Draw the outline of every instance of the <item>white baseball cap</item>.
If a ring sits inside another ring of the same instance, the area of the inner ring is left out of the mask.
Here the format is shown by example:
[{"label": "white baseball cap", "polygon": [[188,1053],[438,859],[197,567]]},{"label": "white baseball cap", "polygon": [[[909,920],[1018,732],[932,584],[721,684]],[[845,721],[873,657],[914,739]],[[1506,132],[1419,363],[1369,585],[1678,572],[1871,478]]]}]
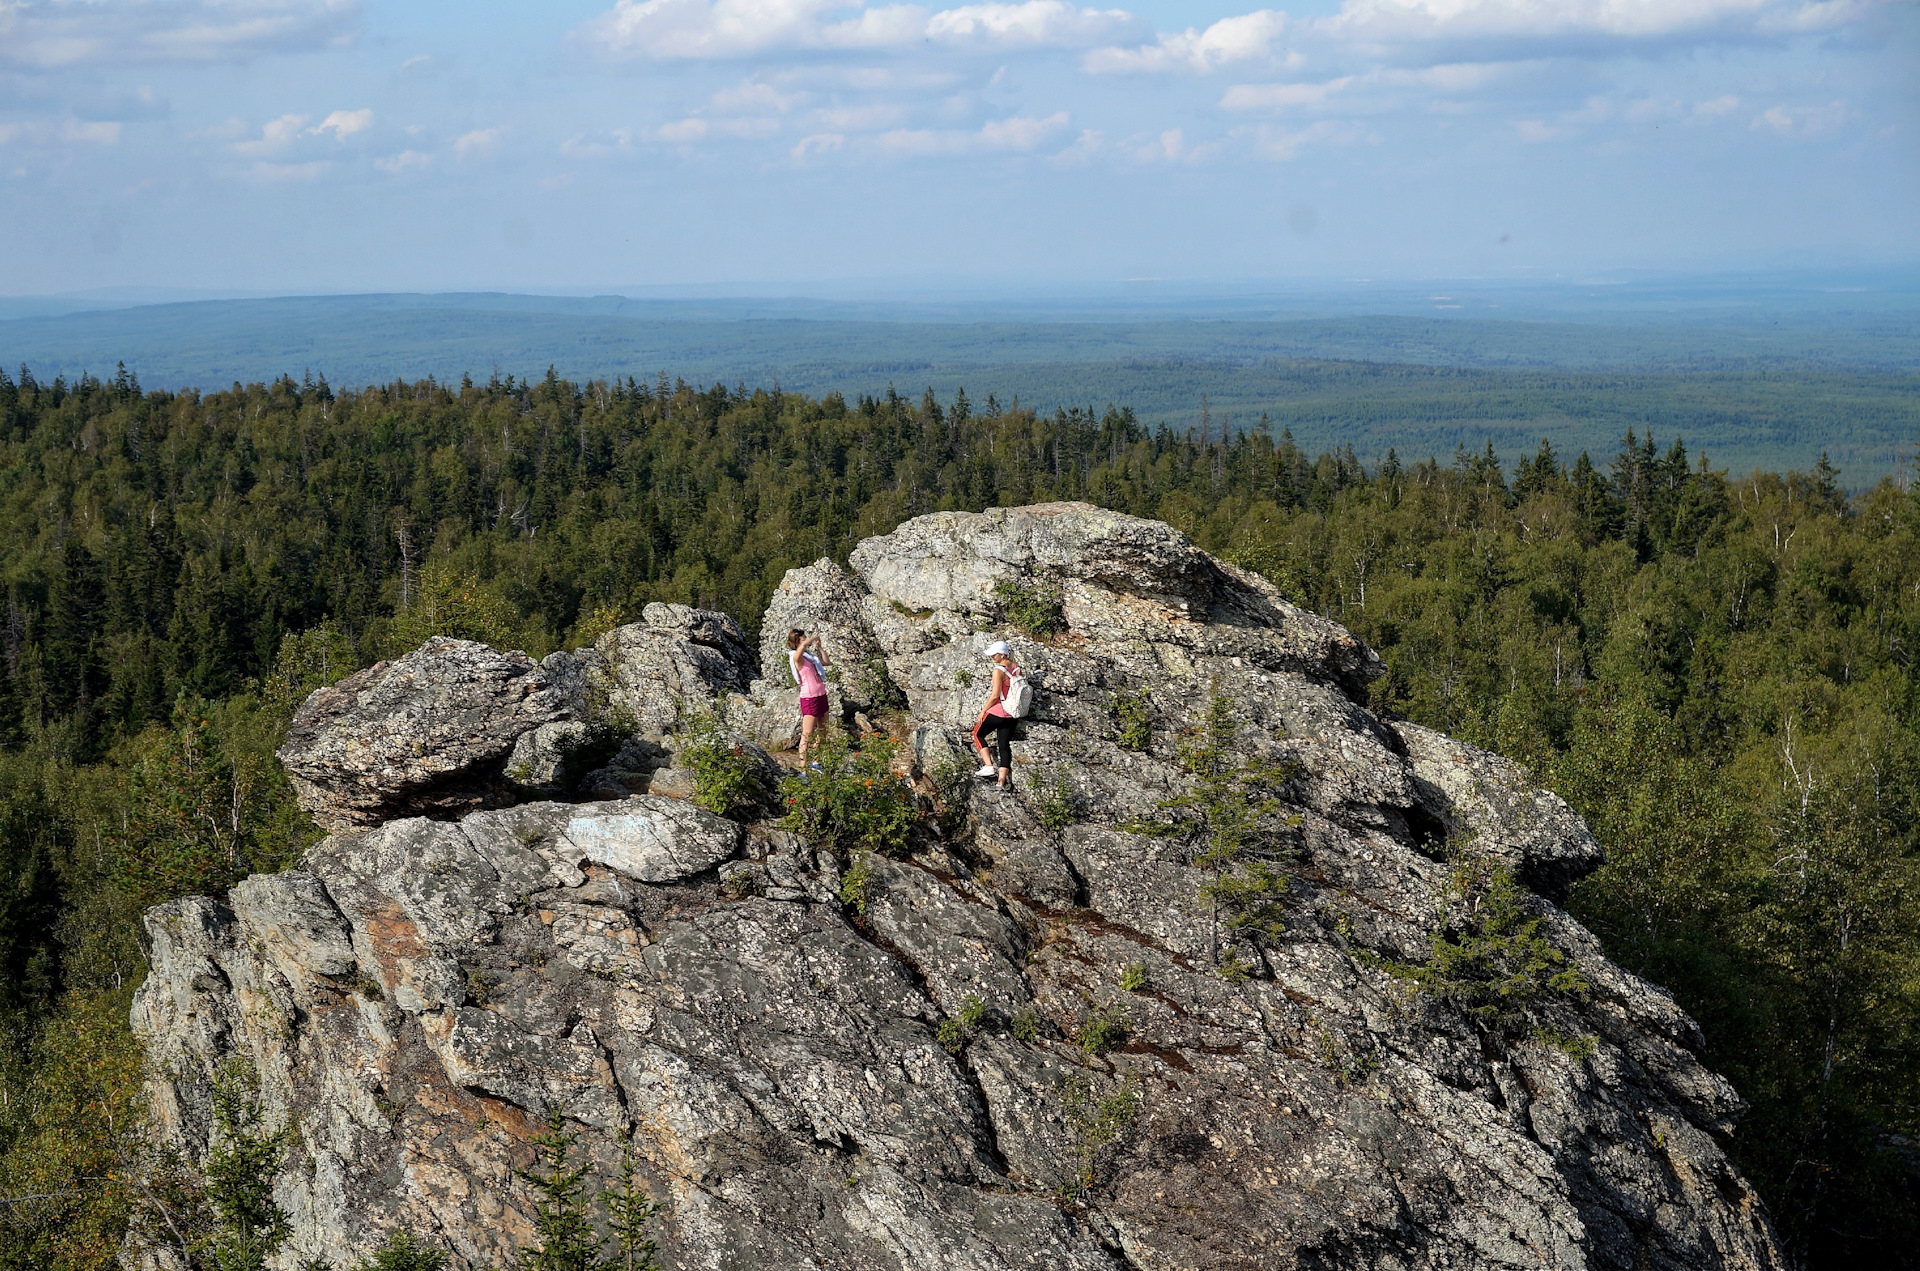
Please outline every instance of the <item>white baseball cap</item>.
[{"label": "white baseball cap", "polygon": [[988,645],[984,651],[986,656],[990,657],[1001,655],[1011,655],[1011,646],[1005,641],[997,641]]}]

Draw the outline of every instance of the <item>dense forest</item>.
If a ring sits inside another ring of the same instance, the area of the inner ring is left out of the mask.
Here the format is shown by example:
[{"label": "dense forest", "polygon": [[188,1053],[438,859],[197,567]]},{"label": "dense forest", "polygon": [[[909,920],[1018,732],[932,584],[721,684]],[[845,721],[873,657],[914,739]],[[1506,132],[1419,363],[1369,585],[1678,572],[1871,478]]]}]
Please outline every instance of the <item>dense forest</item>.
[{"label": "dense forest", "polygon": [[782,573],[924,512],[1075,498],[1170,522],[1364,636],[1387,660],[1374,704],[1516,757],[1588,817],[1611,857],[1571,901],[1619,961],[1669,987],[1706,1030],[1709,1059],[1752,1104],[1729,1148],[1765,1196],[1797,1267],[1920,1263],[1920,836],[1920,498],[1889,481],[1850,495],[1824,460],[1809,473],[1733,475],[1694,461],[1680,441],[1627,432],[1612,454],[1559,456],[1547,444],[1510,470],[1489,449],[1364,468],[1347,448],[1310,459],[1283,431],[1145,429],[1125,410],[1037,415],[996,401],[836,397],[655,382],[400,382],[348,393],[289,379],[213,393],[146,393],[124,372],[110,382],[0,378],[0,558],[6,606],[0,717],[0,1267],[103,1268],[151,1211],[140,1143],[139,1057],[125,1020],[144,962],[137,916],[145,906],[290,863],[313,838],[270,754],[304,691],[440,631],[544,652],[579,645],[656,598],[723,608],[753,628]]}]

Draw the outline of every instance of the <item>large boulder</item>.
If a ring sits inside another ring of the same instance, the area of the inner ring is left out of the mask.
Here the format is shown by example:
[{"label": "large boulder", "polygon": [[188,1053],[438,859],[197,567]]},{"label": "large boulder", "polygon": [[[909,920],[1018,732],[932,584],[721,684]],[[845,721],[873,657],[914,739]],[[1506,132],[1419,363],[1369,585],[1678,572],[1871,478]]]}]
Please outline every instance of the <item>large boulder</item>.
[{"label": "large boulder", "polygon": [[446,815],[512,798],[503,776],[507,758],[522,735],[568,714],[569,704],[536,664],[523,653],[504,653],[477,642],[437,637],[398,659],[382,662],[311,694],[298,710],[278,755],[288,773],[301,806],[325,829],[345,829],[413,815]]},{"label": "large boulder", "polygon": [[[792,712],[779,640],[791,624],[825,630],[849,714],[884,697],[910,754],[946,800],[900,859],[832,852],[768,822],[739,825],[654,794],[586,803],[547,801],[339,829],[294,870],[151,911],[152,971],[135,1000],[162,1140],[192,1160],[208,1149],[210,1075],[237,1056],[259,1072],[268,1118],[294,1136],[274,1193],[295,1219],[284,1267],[318,1256],[348,1266],[402,1227],[449,1251],[451,1271],[510,1264],[532,1240],[537,1201],[521,1174],[546,1108],[559,1106],[601,1182],[630,1147],[662,1214],[655,1228],[666,1267],[897,1271],[1544,1268],[1769,1271],[1785,1266],[1761,1203],[1723,1150],[1742,1101],[1701,1059],[1700,1031],[1666,993],[1621,969],[1556,902],[1602,855],[1581,820],[1513,763],[1365,708],[1378,660],[1357,639],[1161,525],[1074,504],[921,518],[856,549],[849,572],[824,561],[789,573],[762,625],[761,667],[728,623],[673,609],[541,668],[578,725],[613,702],[650,730],[698,696],[728,691],[737,709]],[[1524,908],[1585,989],[1536,993],[1518,1017],[1493,1024],[1393,973],[1428,957],[1437,919],[1480,858],[1533,886]],[[1262,851],[1284,885],[1257,939],[1230,923],[1232,898],[1194,840],[1158,834],[1149,822],[1196,785],[1182,759],[1223,699],[1232,723],[1219,762],[1260,765],[1278,785]],[[1004,635],[1040,685],[1035,713],[1019,725],[1013,790],[953,781],[984,685],[983,645]],[[1014,629],[1004,582],[1060,601],[1044,639]],[[385,810],[394,795],[334,797]]]}]

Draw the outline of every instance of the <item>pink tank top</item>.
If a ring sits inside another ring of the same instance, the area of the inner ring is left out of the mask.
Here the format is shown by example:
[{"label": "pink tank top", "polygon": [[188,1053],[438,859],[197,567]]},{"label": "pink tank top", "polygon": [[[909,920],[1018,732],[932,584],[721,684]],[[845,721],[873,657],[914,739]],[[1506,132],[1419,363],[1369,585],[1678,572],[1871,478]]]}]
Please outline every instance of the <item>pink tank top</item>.
[{"label": "pink tank top", "polygon": [[988,710],[988,714],[1001,717],[1008,717],[1003,705],[1010,682],[1011,677],[1020,673],[1016,665],[1006,668],[996,668],[1006,677],[1002,680],[996,700]]},{"label": "pink tank top", "polygon": [[792,656],[800,686],[799,694],[800,698],[810,698],[824,695],[828,692],[821,671],[820,665],[810,652]]}]

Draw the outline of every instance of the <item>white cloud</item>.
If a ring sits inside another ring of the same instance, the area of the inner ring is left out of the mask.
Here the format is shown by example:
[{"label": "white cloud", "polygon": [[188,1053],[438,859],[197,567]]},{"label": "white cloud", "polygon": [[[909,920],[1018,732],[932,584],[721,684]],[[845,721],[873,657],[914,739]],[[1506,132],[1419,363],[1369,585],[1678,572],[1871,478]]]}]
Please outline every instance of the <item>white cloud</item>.
[{"label": "white cloud", "polygon": [[47,69],[78,65],[243,60],[267,54],[316,48],[348,38],[358,23],[359,0],[178,0],[174,3],[149,3],[142,0],[10,0],[0,0],[0,62]]},{"label": "white cloud", "polygon": [[992,3],[966,5],[934,14],[925,24],[926,38],[951,43],[975,42],[1008,48],[1083,47],[1111,38],[1136,24],[1132,15],[1122,10],[1081,9],[1063,0],[1029,0],[1021,4]]},{"label": "white cloud", "polygon": [[1724,95],[1698,104],[1694,107],[1693,114],[1699,118],[1721,118],[1739,108],[1741,100],[1738,96]]},{"label": "white cloud", "polygon": [[259,183],[274,184],[312,181],[317,179],[331,167],[330,162],[316,161],[300,163],[279,163],[262,161],[250,165],[245,171],[245,176]]},{"label": "white cloud", "polygon": [[944,46],[998,48],[1078,48],[1113,38],[1135,23],[1126,11],[1082,8],[1064,0],[1026,0],[1022,3],[986,2],[936,11],[914,4],[867,5],[840,0],[617,0],[615,6],[577,29],[574,37],[604,56],[660,60],[715,60],[745,57],[771,51],[896,49],[932,42]]},{"label": "white cloud", "polygon": [[309,135],[319,135],[330,130],[340,141],[371,126],[375,114],[370,108],[351,111],[335,110],[309,131]]},{"label": "white cloud", "polygon": [[45,119],[0,124],[0,146],[16,140],[44,143],[104,145],[109,146],[119,143],[123,123],[116,120],[83,120],[68,118],[53,120]]},{"label": "white cloud", "polygon": [[1068,125],[1070,116],[1065,112],[1058,112],[1045,118],[1014,117],[988,122],[982,126],[979,135],[982,148],[1000,150],[1031,150],[1037,147],[1047,138]]},{"label": "white cloud", "polygon": [[1515,131],[1521,140],[1533,143],[1542,143],[1553,140],[1560,135],[1558,130],[1541,120],[1529,120],[1515,121],[1513,125]]},{"label": "white cloud", "polygon": [[464,158],[475,156],[485,157],[490,154],[498,143],[502,135],[502,130],[498,128],[472,130],[453,139],[451,144],[457,157]]},{"label": "white cloud", "polygon": [[1469,0],[1346,0],[1339,13],[1313,23],[1317,32],[1342,42],[1365,45],[1418,45],[1459,41],[1566,44],[1589,43],[1653,43],[1679,39],[1748,38],[1822,30],[1854,21],[1878,7],[1876,0]]},{"label": "white cloud", "polygon": [[397,175],[413,170],[423,169],[431,165],[434,157],[424,152],[408,149],[397,154],[374,160],[374,166],[383,171]]},{"label": "white cloud", "polygon": [[231,150],[244,157],[264,157],[278,154],[296,142],[310,117],[303,114],[287,114],[265,123],[258,137],[234,144]]},{"label": "white cloud", "polygon": [[793,148],[791,153],[794,158],[803,160],[811,155],[829,153],[843,149],[847,138],[839,134],[815,134],[803,138]]},{"label": "white cloud", "polygon": [[1369,135],[1365,129],[1348,122],[1321,120],[1298,130],[1262,124],[1243,134],[1250,141],[1254,154],[1262,158],[1284,162],[1296,158],[1302,149],[1310,145],[1349,145],[1365,140]]},{"label": "white cloud", "polygon": [[1347,76],[1322,83],[1281,83],[1231,86],[1221,100],[1222,108],[1231,111],[1274,111],[1319,106],[1354,82],[1354,77]]},{"label": "white cloud", "polygon": [[1290,23],[1286,13],[1275,10],[1260,10],[1247,14],[1223,19],[1200,31],[1190,27],[1183,33],[1158,35],[1156,43],[1135,48],[1107,47],[1094,50],[1084,60],[1084,68],[1091,73],[1191,71],[1205,73],[1223,65],[1271,57],[1275,54],[1274,44]]},{"label": "white cloud", "polygon": [[809,94],[797,91],[788,91],[763,80],[749,80],[733,87],[717,91],[710,100],[710,107],[715,112],[733,114],[786,113],[808,103]]},{"label": "white cloud", "polygon": [[1803,139],[1825,136],[1837,131],[1854,115],[1845,101],[1837,100],[1824,105],[1804,107],[1773,106],[1752,120],[1752,129],[1770,131],[1783,137]]},{"label": "white cloud", "polygon": [[589,138],[585,133],[577,134],[560,145],[562,155],[572,158],[601,158],[613,155],[630,153],[632,148],[632,131],[624,128],[613,130],[606,134],[604,139]]}]

